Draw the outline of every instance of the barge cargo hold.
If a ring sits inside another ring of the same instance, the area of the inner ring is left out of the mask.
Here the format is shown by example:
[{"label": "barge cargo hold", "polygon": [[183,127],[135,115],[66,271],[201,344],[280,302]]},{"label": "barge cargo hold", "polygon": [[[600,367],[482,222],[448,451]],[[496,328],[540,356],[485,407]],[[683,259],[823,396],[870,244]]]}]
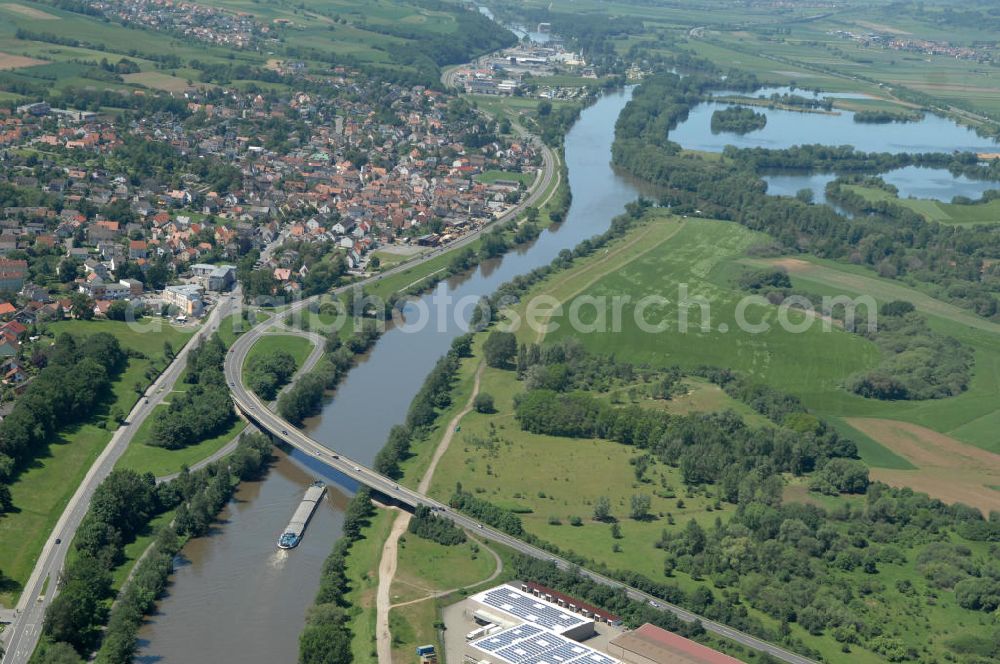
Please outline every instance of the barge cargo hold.
[{"label": "barge cargo hold", "polygon": [[307,524],[315,509],[325,492],[326,488],[324,483],[317,481],[308,488],[304,497],[286,528],[277,541],[277,546],[282,549],[292,549],[300,543]]}]

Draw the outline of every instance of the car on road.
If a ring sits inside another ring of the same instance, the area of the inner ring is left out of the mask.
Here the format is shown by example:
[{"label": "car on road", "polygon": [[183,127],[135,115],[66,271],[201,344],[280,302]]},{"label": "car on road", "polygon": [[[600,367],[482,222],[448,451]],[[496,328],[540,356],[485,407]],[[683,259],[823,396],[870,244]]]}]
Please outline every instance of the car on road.
[{"label": "car on road", "polygon": [[283,435],[289,435],[287,430],[283,429],[282,432]]},{"label": "car on road", "polygon": [[337,459],[339,459],[340,458],[338,454],[331,454],[332,458]]},{"label": "car on road", "polygon": [[61,538],[56,538],[55,543],[57,545],[61,544]]},{"label": "car on road", "polygon": [[354,470],[358,472],[361,472],[361,468],[357,466],[354,466]]}]

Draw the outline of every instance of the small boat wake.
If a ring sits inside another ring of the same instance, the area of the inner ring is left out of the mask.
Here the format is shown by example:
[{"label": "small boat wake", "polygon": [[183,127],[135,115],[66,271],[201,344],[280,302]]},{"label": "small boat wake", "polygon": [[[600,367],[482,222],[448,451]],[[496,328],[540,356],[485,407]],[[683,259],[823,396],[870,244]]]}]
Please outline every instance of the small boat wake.
[{"label": "small boat wake", "polygon": [[285,549],[276,549],[268,559],[267,563],[269,568],[279,570],[283,569],[286,565],[289,558],[289,551]]}]

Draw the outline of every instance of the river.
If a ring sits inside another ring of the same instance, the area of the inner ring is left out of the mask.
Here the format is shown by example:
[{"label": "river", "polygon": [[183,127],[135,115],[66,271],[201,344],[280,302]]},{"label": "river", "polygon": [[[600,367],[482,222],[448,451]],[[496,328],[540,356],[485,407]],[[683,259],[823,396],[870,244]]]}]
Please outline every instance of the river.
[{"label": "river", "polygon": [[[331,476],[310,457],[278,450],[274,468],[262,481],[243,483],[210,536],[190,542],[181,553],[167,593],[140,632],[140,663],[184,663],[198,661],[280,662],[293,660],[306,611],[312,603],[324,558],[341,533],[344,505],[356,487],[340,476]],[[501,283],[551,261],[559,252],[607,229],[610,220],[641,194],[638,184],[615,173],[609,163],[615,120],[632,92],[628,90],[606,95],[584,111],[565,139],[565,154],[574,200],[564,223],[548,227],[537,240],[501,258],[484,263],[472,273],[445,281],[406,309],[407,324],[386,332],[366,360],[353,369],[319,415],[305,424],[311,435],[331,448],[370,465],[393,425],[403,422],[408,405],[437,359],[447,351],[453,338],[464,331],[469,310],[456,317],[452,306],[441,310],[437,304],[444,298],[475,300],[494,291]],[[717,151],[727,142],[778,146],[795,142],[854,143],[869,149],[948,150],[964,146],[993,149],[992,143],[949,121],[931,116],[919,123],[859,126],[846,117],[769,110],[765,138],[713,136],[707,126],[713,105],[703,103],[670,137],[685,146]],[[319,476],[333,485],[309,526],[302,544],[290,552],[277,552],[275,542],[309,483]],[[789,193],[808,185],[820,192],[826,176],[812,176],[812,182],[770,180],[773,193]],[[435,321],[442,310],[441,323],[418,328],[411,324],[424,307]],[[916,189],[930,173],[910,171],[898,183]],[[879,133],[877,141],[867,142],[869,132]],[[942,199],[948,194],[939,187],[937,193]]]},{"label": "river", "polygon": [[[346,496],[356,488],[341,477],[328,476],[309,456],[278,451],[275,466],[263,481],[243,483],[211,535],[185,545],[165,596],[140,632],[140,654],[136,661],[147,664],[211,661],[237,661],[250,664],[293,661],[306,610],[313,601],[323,560],[340,534]],[[611,219],[640,194],[634,183],[615,174],[609,163],[615,120],[631,94],[630,90],[606,95],[584,111],[565,139],[565,154],[574,200],[564,223],[547,228],[534,243],[480,266],[471,274],[446,281],[407,309],[409,323],[384,334],[366,360],[351,371],[319,416],[306,423],[310,434],[325,445],[368,464],[384,443],[391,427],[403,421],[408,405],[438,358],[447,351],[453,338],[465,330],[464,321],[448,314],[442,327],[431,325],[417,331],[412,323],[421,305],[435,311],[434,303],[445,296],[474,298],[493,292],[501,283],[551,261],[559,252],[607,229]],[[336,484],[314,516],[299,547],[279,555],[274,542],[295,509],[307,485],[317,477]]]}]

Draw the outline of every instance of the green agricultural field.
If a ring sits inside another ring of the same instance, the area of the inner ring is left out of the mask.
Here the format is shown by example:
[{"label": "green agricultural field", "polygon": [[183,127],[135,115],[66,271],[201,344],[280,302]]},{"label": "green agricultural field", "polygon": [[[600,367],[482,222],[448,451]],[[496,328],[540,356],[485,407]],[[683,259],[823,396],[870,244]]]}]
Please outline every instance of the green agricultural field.
[{"label": "green agricultural field", "polygon": [[[760,237],[735,224],[705,220],[680,220],[654,213],[650,222],[607,250],[607,256],[628,256],[628,262],[622,266],[604,264],[601,254],[557,277],[543,289],[563,302],[581,296],[604,298],[611,303],[616,296],[629,295],[633,300],[621,307],[621,332],[613,334],[575,334],[564,315],[558,330],[548,335],[555,339],[576,336],[590,349],[601,354],[615,353],[618,357],[640,364],[690,367],[705,365],[729,367],[780,389],[797,394],[812,407],[823,402],[831,394],[840,392],[840,383],[852,373],[875,365],[879,354],[871,343],[835,328],[825,332],[823,322],[815,319],[803,334],[782,330],[775,307],[752,304],[746,309],[747,323],[771,326],[768,332],[756,334],[741,330],[736,318],[736,306],[745,294],[732,286],[726,267]],[[647,307],[645,320],[668,324],[664,332],[644,332],[636,322],[636,302],[645,296],[666,297],[672,304]],[[685,283],[689,302],[701,297],[709,304],[710,318],[702,321],[699,306],[679,307]],[[580,307],[580,321],[585,325],[597,322],[591,307]],[[789,312],[790,324],[808,324],[803,313]],[[687,330],[679,331],[679,314],[688,313]],[[614,315],[606,317],[610,327]],[[706,322],[710,330],[701,330]]]},{"label": "green agricultural field", "polygon": [[[382,66],[393,70],[434,76],[434,65],[430,57],[415,63],[396,54],[417,49],[426,40],[450,36],[461,38],[459,11],[464,9],[436,10],[405,0],[315,0],[294,4],[284,1],[265,3],[246,0],[209,0],[205,3],[225,11],[251,13],[280,41],[268,43],[267,53],[232,49],[137,26],[131,26],[29,0],[0,4],[0,68],[9,79],[55,90],[71,88],[96,88],[129,91],[145,88],[177,94],[192,85],[199,87],[201,75],[190,63],[245,64],[258,67],[272,66],[280,60],[296,59],[318,69],[330,68],[329,55],[339,56],[344,64]],[[125,56],[138,64],[142,72],[125,76],[123,81],[105,80],[103,73],[90,64],[105,58],[112,61]],[[283,85],[253,80],[235,80],[230,83],[239,89],[253,86],[285,89]],[[167,55],[179,57],[180,64],[166,68],[156,60]],[[79,42],[74,46],[52,43],[50,35]]]},{"label": "green agricultural field", "polygon": [[169,325],[162,325],[158,331],[143,332],[120,322],[68,320],[47,324],[47,334],[54,337],[63,332],[84,335],[102,332],[112,333],[125,348],[144,353],[147,358],[130,358],[127,367],[112,384],[112,396],[91,421],[63,431],[50,445],[47,456],[40,457],[11,484],[12,502],[19,510],[0,517],[0,553],[4,574],[18,584],[17,588],[0,594],[0,604],[11,607],[18,596],[21,584],[26,582],[39,553],[63,509],[95,460],[110,440],[112,433],[105,425],[105,420],[114,407],[128,414],[139,396],[134,388],[137,383],[145,387],[151,382],[145,374],[154,366],[157,372],[165,366],[164,342],[168,340],[177,352],[193,333],[194,329],[181,330]]}]

